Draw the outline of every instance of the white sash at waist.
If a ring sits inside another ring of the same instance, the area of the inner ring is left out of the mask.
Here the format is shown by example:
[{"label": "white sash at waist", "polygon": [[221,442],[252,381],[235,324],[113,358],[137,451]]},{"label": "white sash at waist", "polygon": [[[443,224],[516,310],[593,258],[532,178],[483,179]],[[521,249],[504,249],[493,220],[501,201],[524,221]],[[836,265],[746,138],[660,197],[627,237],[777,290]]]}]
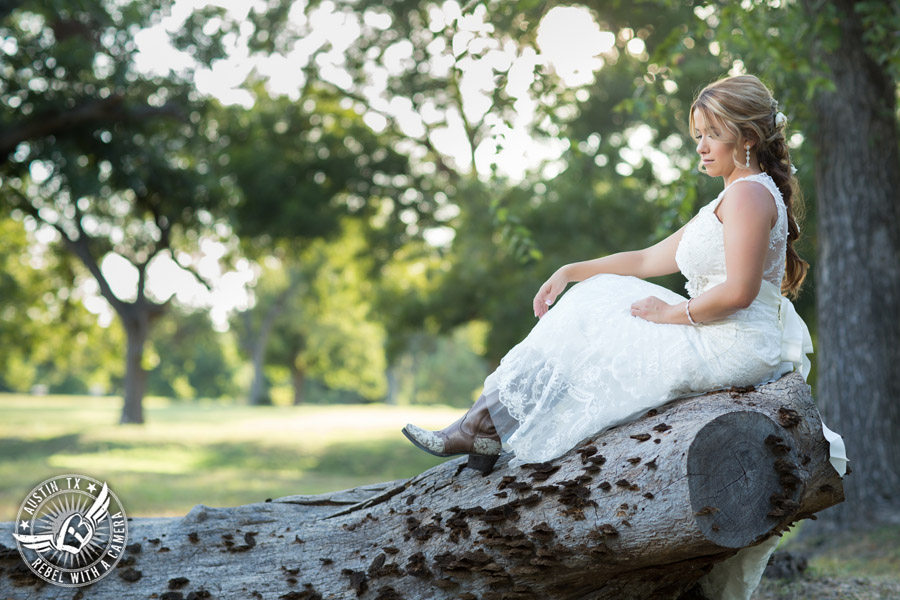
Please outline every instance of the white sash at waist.
[{"label": "white sash at waist", "polygon": [[782,296],[779,288],[767,280],[762,280],[761,288],[756,299],[774,307],[778,310],[779,328],[782,332],[782,345],[781,357],[782,361],[792,363],[795,370],[799,371],[805,380],[809,374],[811,362],[806,355],[814,352],[811,337],[807,326],[797,312],[791,301],[787,297]]},{"label": "white sash at waist", "polygon": [[[781,294],[780,288],[768,281],[763,280],[757,299],[778,309],[779,328],[782,332],[781,357],[783,367],[785,363],[792,363],[794,370],[800,371],[805,381],[809,373],[810,367],[810,361],[806,355],[814,351],[808,328],[789,299]],[[841,477],[845,476],[847,459],[845,446],[842,437],[838,434],[832,431],[822,422],[823,434],[830,446],[830,462]]]}]

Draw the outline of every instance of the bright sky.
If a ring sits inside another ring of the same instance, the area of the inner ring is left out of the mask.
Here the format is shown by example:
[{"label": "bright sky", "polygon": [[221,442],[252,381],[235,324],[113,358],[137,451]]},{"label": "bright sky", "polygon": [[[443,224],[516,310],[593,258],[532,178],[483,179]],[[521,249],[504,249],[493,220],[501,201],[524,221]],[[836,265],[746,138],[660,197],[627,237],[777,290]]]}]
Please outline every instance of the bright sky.
[{"label": "bright sky", "polygon": [[[460,61],[463,114],[471,122],[480,120],[489,109],[495,71],[510,69],[507,90],[516,100],[517,119],[511,130],[495,123],[494,132],[507,138],[504,149],[498,152],[496,141],[489,141],[476,151],[476,170],[489,175],[491,162],[496,162],[500,172],[516,180],[542,160],[558,158],[566,148],[566,143],[540,144],[528,138],[526,126],[533,120],[537,101],[528,94],[535,65],[549,63],[570,87],[581,87],[594,82],[594,72],[604,65],[601,55],[615,44],[615,34],[601,31],[586,8],[573,6],[552,8],[539,26],[537,42],[540,53],[529,50],[519,56],[515,45],[483,37],[493,32],[483,5],[472,15],[461,16],[460,5],[454,0],[432,6],[430,28],[438,32],[454,19],[459,19],[459,31],[452,40],[452,51],[456,56],[464,50],[489,49],[483,59],[477,61],[467,58]],[[341,88],[351,86],[350,76],[343,69],[343,54],[361,32],[356,15],[337,14],[335,5],[327,0],[305,16],[302,0],[296,1],[289,15],[294,27],[312,30],[312,35],[302,38],[286,56],[250,57],[246,43],[253,30],[248,22],[238,36],[227,36],[226,43],[230,57],[196,73],[196,88],[229,104],[253,105],[253,95],[240,87],[253,69],[269,79],[269,90],[296,100],[303,82],[300,66],[306,64],[313,52],[329,41],[333,48],[319,59],[323,77]],[[189,69],[195,64],[191,56],[177,51],[168,43],[168,34],[177,31],[191,12],[208,4],[225,8],[239,21],[245,19],[252,7],[265,4],[257,0],[176,0],[171,16],[165,18],[159,26],[141,32],[134,38],[141,52],[137,55],[137,67],[150,73],[165,73],[169,70]],[[425,135],[423,122],[444,117],[437,114],[416,114],[406,98],[385,98],[384,81],[388,74],[400,73],[414,48],[407,40],[391,45],[384,57],[384,66],[371,65],[372,80],[378,82],[364,91],[373,110],[363,117],[376,131],[386,125],[379,113],[389,114],[397,120],[402,130],[413,138]],[[440,151],[453,157],[461,169],[471,169],[469,151],[460,114],[447,115],[450,126],[434,131],[432,140]],[[430,68],[434,74],[445,73],[454,63],[439,39],[434,45]],[[390,27],[390,17],[369,11],[363,17],[369,26],[385,29]],[[643,41],[634,37],[627,45],[627,51],[639,56],[645,51]],[[219,29],[218,21],[208,23],[209,32]]]},{"label": "bright sky", "polygon": [[[515,98],[517,118],[511,127],[487,121],[498,138],[484,142],[475,152],[475,170],[486,178],[494,161],[501,173],[516,181],[528,171],[546,161],[542,175],[549,180],[564,168],[559,159],[567,147],[568,141],[537,142],[527,135],[527,125],[533,120],[537,102],[528,92],[536,64],[548,63],[569,87],[583,88],[594,81],[595,72],[604,66],[602,55],[616,43],[615,33],[600,30],[587,8],[574,6],[552,8],[540,24],[537,38],[538,52],[528,49],[520,55],[514,45],[479,36],[493,32],[482,5],[473,15],[462,17],[456,0],[448,0],[430,9],[430,28],[437,32],[454,19],[459,19],[459,30],[451,41],[454,55],[477,46],[488,47],[483,60],[461,59],[463,112],[470,122],[479,120],[489,111],[494,72],[509,69],[508,93]],[[290,13],[290,22],[314,32],[300,40],[286,56],[251,57],[245,44],[251,32],[250,23],[225,40],[230,56],[195,74],[197,89],[230,104],[252,105],[253,97],[240,86],[253,69],[267,78],[270,91],[298,100],[303,75],[299,67],[325,42],[330,42],[334,49],[319,59],[323,76],[341,88],[352,84],[342,68],[344,51],[361,31],[355,15],[336,14],[334,4],[327,0],[306,17],[302,0],[296,1]],[[166,257],[158,257],[151,266],[148,287],[152,296],[162,301],[174,294],[185,304],[210,307],[216,328],[226,330],[228,313],[253,303],[248,289],[256,275],[246,260],[236,272],[223,273],[218,259],[226,252],[220,243],[206,241],[197,268],[217,283],[212,293]],[[174,49],[168,42],[168,33],[177,31],[191,11],[210,4],[226,8],[238,21],[244,20],[251,8],[265,3],[259,0],[176,0],[173,11],[159,26],[137,33],[137,67],[151,74],[193,68],[193,58]],[[406,134],[416,138],[425,135],[424,123],[436,123],[443,115],[414,112],[408,99],[384,97],[386,73],[399,71],[412,54],[412,44],[402,41],[393,45],[386,54],[383,67],[372,65],[372,80],[381,83],[364,90],[373,109],[363,117],[375,131],[387,125],[381,113],[392,115]],[[625,176],[644,160],[650,160],[663,184],[676,176],[666,154],[647,145],[653,131],[646,125],[627,132],[627,145],[615,170]],[[448,126],[434,130],[431,139],[437,149],[466,171],[473,168],[460,114],[447,114]],[[123,258],[110,255],[101,266],[115,292],[123,299],[134,297],[138,274]],[[453,60],[439,43],[429,64],[433,73],[443,73],[452,66]],[[94,290],[94,298],[85,304],[104,321],[112,320],[110,309]],[[625,31],[626,51],[638,57],[645,53],[644,42]],[[369,12],[363,17],[368,25],[385,29],[391,26],[389,16]],[[679,147],[682,142],[678,139],[662,141],[662,149]],[[446,242],[437,231],[433,233],[433,243]],[[220,26],[213,20],[207,26],[210,34]],[[578,98],[586,101],[587,89],[578,89]]]}]

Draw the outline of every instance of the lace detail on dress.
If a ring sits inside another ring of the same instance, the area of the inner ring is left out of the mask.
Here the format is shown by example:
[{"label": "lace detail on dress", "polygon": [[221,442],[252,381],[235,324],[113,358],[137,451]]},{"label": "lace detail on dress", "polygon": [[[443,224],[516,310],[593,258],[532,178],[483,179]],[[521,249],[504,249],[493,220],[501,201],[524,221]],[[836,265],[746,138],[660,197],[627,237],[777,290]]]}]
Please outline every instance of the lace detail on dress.
[{"label": "lace detail on dress", "polygon": [[[560,455],[584,438],[605,427],[632,419],[647,409],[684,394],[715,386],[718,382],[712,372],[735,341],[734,327],[724,326],[701,344],[697,333],[682,325],[653,323],[630,315],[630,303],[648,295],[655,295],[670,303],[683,302],[684,298],[675,293],[635,277],[603,274],[572,287],[536,325],[526,340],[514,347],[503,359],[499,368],[485,380],[484,394],[499,390],[500,401],[519,425],[505,446],[515,448],[516,456],[510,466],[547,460]],[[702,359],[693,359],[699,347],[705,354]],[[672,360],[681,356],[690,360]]]},{"label": "lace detail on dress", "polygon": [[630,315],[630,304],[651,294],[672,305],[685,300],[675,292],[635,277],[602,273],[572,287],[536,325],[527,338],[506,354],[497,370],[485,379],[484,395],[499,391],[499,399],[516,422],[513,434],[499,429],[505,448],[516,450],[510,466],[549,460],[564,453],[586,437],[602,429],[632,419],[667,400],[698,392],[759,383],[778,363],[781,342],[776,336],[777,315],[771,306],[750,306],[741,317],[691,326],[655,323]]},{"label": "lace detail on dress", "polygon": [[708,289],[725,281],[726,277],[725,255],[722,223],[714,212],[730,187],[739,181],[755,181],[763,185],[774,198],[777,211],[776,223],[770,232],[770,241],[765,264],[763,278],[781,288],[781,283],[784,276],[787,232],[787,210],[780,191],[771,177],[766,172],[737,179],[724,189],[716,198],[701,209],[696,217],[685,230],[675,256],[679,268],[687,279],[685,287],[690,297],[696,297]]}]

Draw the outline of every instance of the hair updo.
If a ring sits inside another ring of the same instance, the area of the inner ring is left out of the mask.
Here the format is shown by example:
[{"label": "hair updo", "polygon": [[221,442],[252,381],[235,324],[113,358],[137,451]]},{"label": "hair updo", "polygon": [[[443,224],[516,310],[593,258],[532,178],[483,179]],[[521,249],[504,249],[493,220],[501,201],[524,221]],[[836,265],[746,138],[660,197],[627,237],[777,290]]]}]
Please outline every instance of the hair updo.
[{"label": "hair updo", "polygon": [[790,157],[784,132],[786,118],[775,118],[779,114],[778,105],[771,92],[755,75],[740,75],[721,79],[706,86],[698,95],[691,107],[689,120],[690,130],[694,132],[694,111],[698,109],[708,123],[717,123],[728,134],[721,136],[726,140],[735,140],[735,150],[733,156],[736,167],[745,168],[744,147],[747,142],[751,142],[761,169],[771,176],[780,191],[787,210],[788,230],[786,245],[786,268],[781,290],[793,299],[797,297],[810,265],[798,255],[792,245],[801,237],[797,218],[803,219],[804,209],[796,179],[792,174]]}]

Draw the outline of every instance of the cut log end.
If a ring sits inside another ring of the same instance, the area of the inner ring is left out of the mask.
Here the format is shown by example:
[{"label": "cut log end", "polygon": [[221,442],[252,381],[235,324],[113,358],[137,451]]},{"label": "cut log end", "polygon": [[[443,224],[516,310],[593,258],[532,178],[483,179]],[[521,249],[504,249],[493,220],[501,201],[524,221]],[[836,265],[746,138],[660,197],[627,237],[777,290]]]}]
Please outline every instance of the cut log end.
[{"label": "cut log end", "polygon": [[795,450],[783,441],[790,438],[781,426],[762,413],[754,411],[738,411],[724,414],[707,423],[697,434],[689,447],[687,463],[690,499],[698,527],[709,540],[725,548],[741,548],[751,544],[774,529],[784,517],[793,513],[802,492],[800,480],[793,472],[798,461]]}]

